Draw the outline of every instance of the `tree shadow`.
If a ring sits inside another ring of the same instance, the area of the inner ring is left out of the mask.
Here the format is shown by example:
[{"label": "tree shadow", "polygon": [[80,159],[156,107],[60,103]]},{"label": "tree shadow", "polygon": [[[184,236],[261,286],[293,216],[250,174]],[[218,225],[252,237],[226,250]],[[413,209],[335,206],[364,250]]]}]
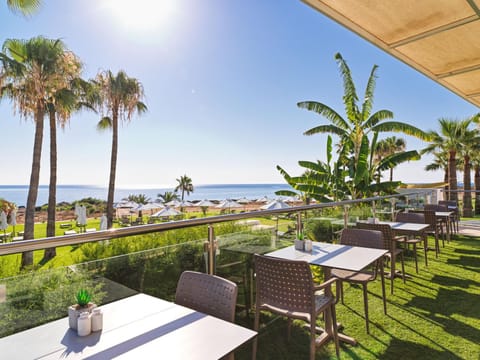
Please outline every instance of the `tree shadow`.
[{"label": "tree shadow", "polygon": [[451,352],[447,351],[441,351],[432,349],[430,346],[423,345],[409,341],[405,341],[397,338],[393,338],[390,343],[390,344],[384,353],[379,355],[377,359],[389,359],[387,360],[396,359],[460,359],[462,358]]},{"label": "tree shadow", "polygon": [[470,279],[463,279],[446,276],[438,275],[434,275],[431,281],[435,283],[444,287],[459,287],[467,289],[471,286],[480,286],[480,283],[472,280]]},{"label": "tree shadow", "polygon": [[449,265],[460,266],[466,269],[473,271],[477,271],[480,267],[480,261],[478,257],[469,256],[465,256],[461,255],[458,259],[447,259],[447,264]]},{"label": "tree shadow", "polygon": [[452,315],[457,314],[469,318],[473,318],[480,319],[480,306],[478,306],[478,295],[469,293],[465,291],[456,289],[454,290],[449,290],[441,288],[438,292],[436,299],[426,297],[418,296],[414,298],[409,302],[405,304],[405,308],[416,309],[420,309],[427,317],[443,326],[445,331],[455,336],[464,338],[476,343],[480,343],[480,329],[452,318]]},{"label": "tree shadow", "polygon": [[476,255],[480,256],[480,250],[468,249],[456,249],[455,248],[454,253],[465,254],[472,255]]}]

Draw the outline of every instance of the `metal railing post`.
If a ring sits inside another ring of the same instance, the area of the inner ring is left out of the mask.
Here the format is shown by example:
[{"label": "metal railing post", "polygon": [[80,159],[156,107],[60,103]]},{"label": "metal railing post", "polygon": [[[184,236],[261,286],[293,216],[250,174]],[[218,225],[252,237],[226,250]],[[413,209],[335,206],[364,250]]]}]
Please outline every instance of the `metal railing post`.
[{"label": "metal railing post", "polygon": [[344,229],[348,228],[348,205],[346,205],[343,207],[344,211]]},{"label": "metal railing post", "polygon": [[214,232],[214,228],[211,224],[208,227],[208,273],[212,275],[214,275],[214,265],[216,250],[216,244]]},{"label": "metal railing post", "polygon": [[372,209],[373,217],[375,220],[376,216],[376,204],[375,200],[373,201],[372,202]]},{"label": "metal railing post", "polygon": [[297,231],[297,235],[303,231],[303,227],[302,220],[301,212],[297,212],[297,221],[296,225]]}]

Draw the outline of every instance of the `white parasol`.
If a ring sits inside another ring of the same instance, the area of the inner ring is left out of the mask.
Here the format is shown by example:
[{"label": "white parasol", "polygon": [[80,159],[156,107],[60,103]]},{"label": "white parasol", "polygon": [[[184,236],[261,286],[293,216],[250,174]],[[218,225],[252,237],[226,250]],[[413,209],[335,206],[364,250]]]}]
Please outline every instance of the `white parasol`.
[{"label": "white parasol", "polygon": [[8,227],[7,219],[7,215],[6,215],[5,211],[1,211],[0,216],[0,230],[2,230],[4,231],[4,235],[5,237],[7,227]]},{"label": "white parasol", "polygon": [[175,209],[171,208],[167,206],[167,207],[152,215],[152,216],[157,217],[165,217],[181,215],[183,213]]},{"label": "white parasol", "polygon": [[15,237],[15,227],[17,224],[16,214],[16,210],[12,210],[10,214],[10,224],[13,228],[13,233]]},{"label": "white parasol", "polygon": [[99,227],[101,231],[103,230],[107,230],[107,218],[105,214],[103,214],[100,219],[100,223]]},{"label": "white parasol", "polygon": [[281,200],[275,200],[261,207],[260,209],[265,210],[273,210],[290,208],[291,206],[287,204]]}]

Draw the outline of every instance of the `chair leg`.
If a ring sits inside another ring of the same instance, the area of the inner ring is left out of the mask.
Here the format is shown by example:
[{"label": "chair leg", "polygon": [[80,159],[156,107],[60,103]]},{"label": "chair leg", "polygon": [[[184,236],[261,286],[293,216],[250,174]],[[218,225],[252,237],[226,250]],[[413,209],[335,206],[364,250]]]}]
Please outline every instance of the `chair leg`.
[{"label": "chair leg", "polygon": [[341,298],[341,302],[344,306],[344,296],[343,281],[339,280],[338,282],[339,290]]},{"label": "chair leg", "polygon": [[[255,312],[254,327],[254,331],[258,332],[259,326],[259,320],[260,310],[256,306]],[[258,335],[254,337],[252,347],[252,360],[256,360],[257,350]]]},{"label": "chair leg", "polygon": [[402,277],[404,284],[406,281],[405,273],[404,260],[404,255],[402,251],[400,254],[401,258],[402,272]]},{"label": "chair leg", "polygon": [[428,249],[427,236],[425,236],[423,237],[424,253],[425,263],[425,267],[428,267],[428,259],[427,255]]},{"label": "chair leg", "polygon": [[385,283],[384,268],[383,259],[380,259],[380,268],[382,291],[382,296],[384,309],[384,313],[385,315],[387,314],[386,299]]},{"label": "chair leg", "polygon": [[315,360],[316,344],[316,323],[315,318],[311,316],[310,323],[310,360]]},{"label": "chair leg", "polygon": [[340,358],[340,354],[339,341],[338,332],[336,314],[335,305],[333,302],[332,305],[330,307],[331,316],[332,320],[332,327],[336,351],[337,358]]},{"label": "chair leg", "polygon": [[418,265],[417,254],[417,250],[416,243],[413,243],[413,248],[414,254],[415,264],[416,272],[418,275]]},{"label": "chair leg", "polygon": [[366,326],[366,330],[367,334],[370,334],[369,329],[369,325],[368,306],[368,301],[367,288],[367,284],[365,283],[362,284],[363,290],[364,306],[365,318]]}]

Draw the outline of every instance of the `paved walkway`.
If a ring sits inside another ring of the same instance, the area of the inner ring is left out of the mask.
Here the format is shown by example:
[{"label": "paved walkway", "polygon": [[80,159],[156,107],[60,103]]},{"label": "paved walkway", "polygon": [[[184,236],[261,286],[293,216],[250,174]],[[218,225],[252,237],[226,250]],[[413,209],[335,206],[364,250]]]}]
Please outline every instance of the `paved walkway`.
[{"label": "paved walkway", "polygon": [[459,233],[463,235],[470,236],[476,236],[480,237],[480,220],[466,220],[464,221],[460,221],[459,224]]}]

